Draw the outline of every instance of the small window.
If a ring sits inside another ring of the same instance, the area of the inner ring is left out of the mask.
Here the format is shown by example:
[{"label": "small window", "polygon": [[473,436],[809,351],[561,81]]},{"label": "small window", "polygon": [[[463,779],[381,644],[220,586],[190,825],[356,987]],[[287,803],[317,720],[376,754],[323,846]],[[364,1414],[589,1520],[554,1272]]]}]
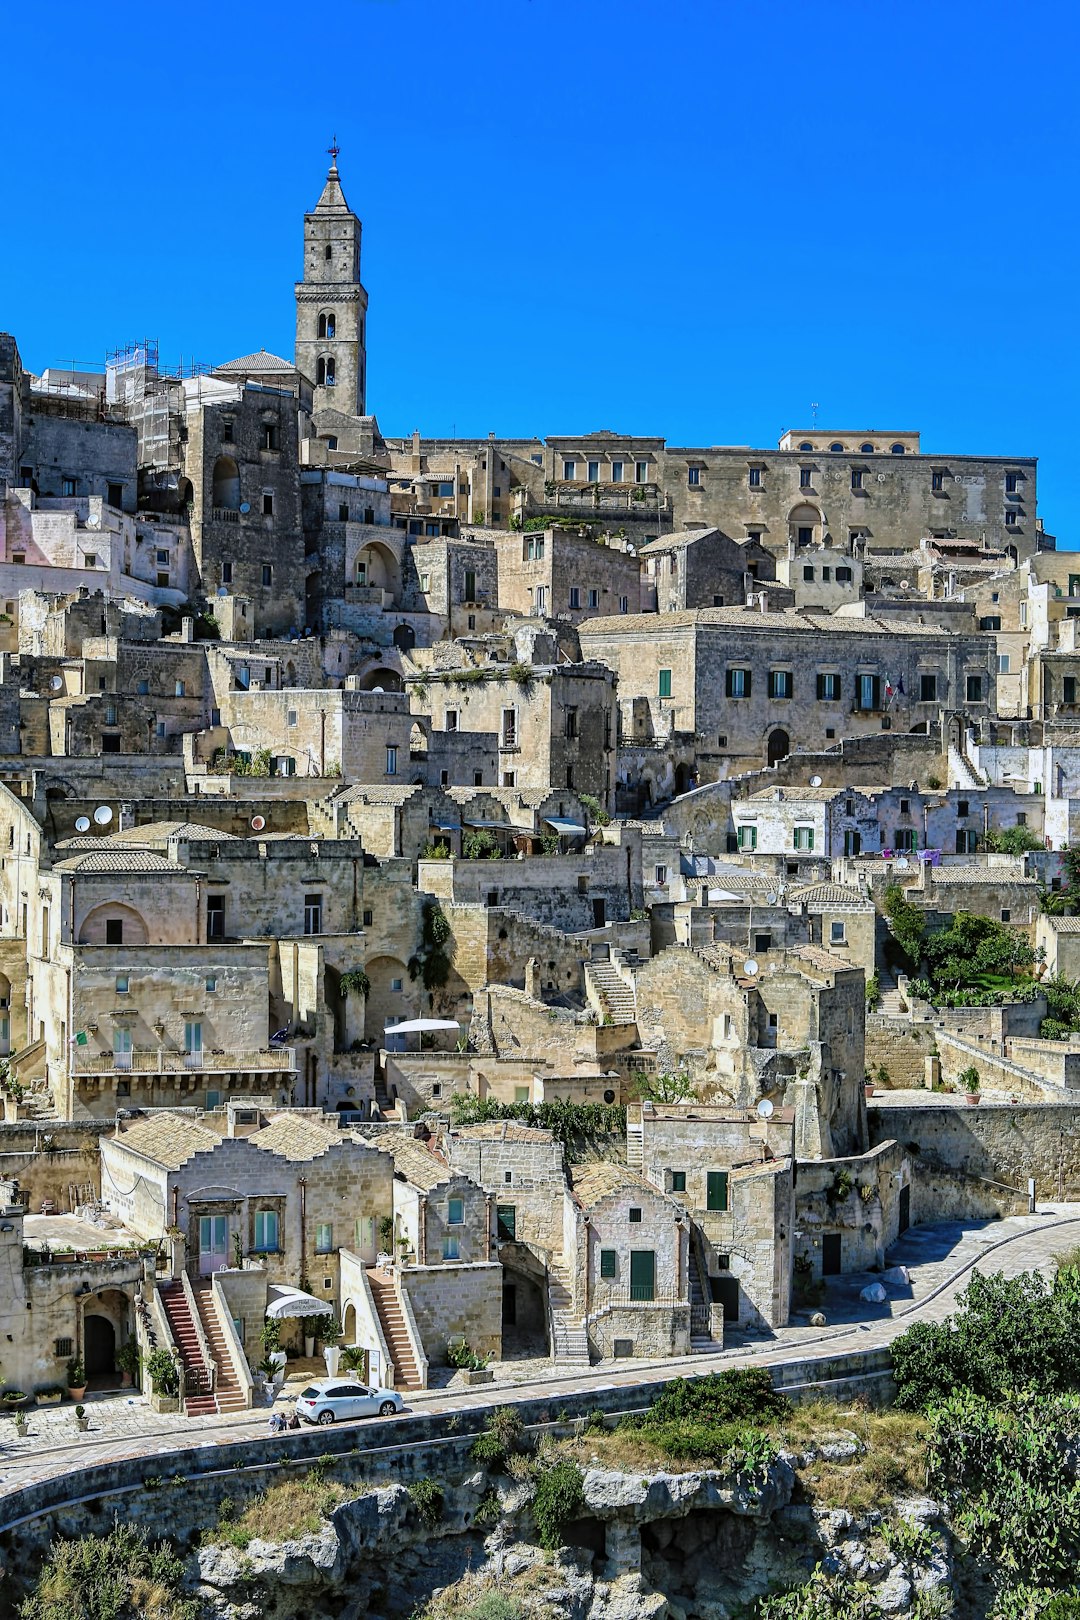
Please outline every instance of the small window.
[{"label": "small window", "polygon": [[595,483],[599,481],[599,461],[595,460],[590,460],[587,464],[587,477],[589,482]]},{"label": "small window", "polygon": [[580,608],[580,587],[574,586],[569,588],[569,600],[568,604],[571,610],[575,610]]},{"label": "small window", "polygon": [[629,600],[628,596],[624,595],[619,597],[619,608],[620,614],[628,614],[629,608]]},{"label": "small window", "polygon": [[62,480],[62,495],[65,497],[74,497],[77,493],[77,482],[74,478],[64,477]]},{"label": "small window", "polygon": [[310,936],[320,935],[322,931],[323,907],[323,898],[321,894],[305,894],[304,907],[304,934]]},{"label": "small window", "polygon": [[846,942],[846,926],[844,922],[835,920],[830,923],[830,942],[833,944],[842,944]]},{"label": "small window", "polygon": [[772,938],[770,933],[755,933],[754,938],[754,949],[755,953],[766,953],[770,951],[772,946]]},{"label": "small window", "polygon": [[129,976],[125,974],[123,975],[117,975],[115,981],[115,990],[117,994],[129,994]]},{"label": "small window", "polygon": [[258,1252],[276,1252],[279,1246],[278,1239],[278,1215],[276,1211],[257,1211],[254,1216],[254,1234],[253,1249]]},{"label": "small window", "polygon": [[841,443],[837,441],[829,444],[829,449],[830,453],[843,453],[845,446]]},{"label": "small window", "polygon": [[800,470],[800,488],[810,488],[812,485],[812,468],[803,466]]},{"label": "small window", "polygon": [[937,679],[935,674],[922,674],[920,678],[920,702],[935,702],[937,697]]},{"label": "small window", "polygon": [[1064,676],[1062,682],[1062,700],[1065,705],[1070,706],[1075,705],[1076,701],[1076,677],[1072,676]]},{"label": "small window", "polygon": [[330,1253],[333,1249],[333,1242],[332,1223],[321,1223],[316,1223],[316,1253],[323,1254]]},{"label": "small window", "polygon": [[208,976],[204,982],[206,992],[211,994],[216,992],[217,981],[215,976]]},{"label": "small window", "polygon": [[607,1249],[600,1249],[600,1276],[604,1279],[615,1279],[617,1272],[617,1255],[615,1250]]},{"label": "small window", "polygon": [[750,467],[748,474],[748,484],[751,489],[759,489],[762,485],[762,475],[763,469],[759,467]]},{"label": "small window", "polygon": [[700,487],[701,481],[701,469],[695,465],[688,468],[687,481],[688,487],[693,488]]},{"label": "small window", "polygon": [[1009,654],[999,654],[997,660],[997,670],[999,675],[1006,675],[1010,673],[1011,667],[1011,659]]},{"label": "small window", "polygon": [[752,678],[752,672],[749,668],[736,667],[727,669],[725,683],[726,697],[737,699],[749,698],[751,694]]},{"label": "small window", "polygon": [[812,852],[814,848],[814,828],[805,826],[796,826],[793,831],[793,848],[798,851]]},{"label": "small window", "polygon": [[671,684],[671,669],[660,669],[658,673],[658,696],[661,698],[670,698],[672,689]]},{"label": "small window", "polygon": [[642,1211],[640,1207],[631,1207],[628,1212],[628,1219],[631,1224],[640,1224],[642,1221]]},{"label": "small window", "polygon": [[769,696],[773,699],[786,699],[791,698],[793,689],[793,671],[781,669],[774,669],[769,671]]},{"label": "small window", "polygon": [[589,609],[594,610],[599,608],[599,600],[600,592],[598,588],[589,588],[587,596],[587,605]]},{"label": "small window", "polygon": [[105,920],[105,943],[111,945],[119,945],[123,943],[123,919],[110,918]]},{"label": "small window", "polygon": [[804,582],[813,582],[815,578],[815,569],[813,565],[804,565],[803,572],[803,576]]},{"label": "small window", "polygon": [[233,565],[231,561],[226,561],[222,563],[221,577],[223,584],[231,584],[233,579]]},{"label": "small window", "polygon": [[817,701],[838,701],[841,695],[840,676],[838,672],[819,672],[817,678]]},{"label": "small window", "polygon": [[69,1358],[73,1355],[74,1349],[73,1339],[69,1337],[61,1337],[54,1340],[54,1354],[57,1359]]},{"label": "small window", "polygon": [[635,463],[635,482],[640,484],[648,481],[649,465],[648,460],[637,460]]},{"label": "small window", "polygon": [[611,464],[610,479],[611,483],[622,483],[624,476],[624,462],[621,460],[613,460]]},{"label": "small window", "polygon": [[1000,919],[1002,923],[1007,923],[1011,921],[1011,910],[1008,908],[1002,908],[1000,912]]},{"label": "small window", "polygon": [[392,993],[401,993],[403,988],[403,981],[401,977],[391,978],[390,987]]},{"label": "small window", "polygon": [[838,566],[835,571],[836,583],[850,583],[852,579],[852,571],[850,567],[844,566]]},{"label": "small window", "polygon": [[983,698],[983,677],[979,675],[968,675],[966,679],[966,696],[968,702],[980,702]]},{"label": "small window", "polygon": [[851,472],[851,488],[853,492],[860,492],[863,488],[864,471],[860,469],[853,469]]},{"label": "small window", "polygon": [[273,581],[273,567],[269,564],[263,564],[261,568],[261,582],[263,587],[268,588],[272,587]]},{"label": "small window", "polygon": [[464,1224],[464,1200],[460,1198],[449,1198],[448,1203],[448,1212],[447,1216],[448,1224],[455,1225]]},{"label": "small window", "polygon": [[562,477],[564,481],[574,481],[576,478],[576,463],[574,460],[564,459],[562,465]]},{"label": "small window", "polygon": [[758,839],[758,829],[756,825],[742,825],[737,830],[737,844],[739,850],[756,850]]}]

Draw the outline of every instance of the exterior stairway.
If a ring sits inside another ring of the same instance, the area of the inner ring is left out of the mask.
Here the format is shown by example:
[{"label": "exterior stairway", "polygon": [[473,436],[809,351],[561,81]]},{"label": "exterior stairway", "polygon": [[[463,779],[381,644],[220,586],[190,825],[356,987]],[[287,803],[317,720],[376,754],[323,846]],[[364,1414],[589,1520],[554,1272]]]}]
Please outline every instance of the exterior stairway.
[{"label": "exterior stairway", "polygon": [[551,1264],[548,1275],[548,1291],[552,1331],[552,1354],[555,1361],[589,1365],[588,1339],[584,1320],[575,1313],[568,1276],[559,1266]]},{"label": "exterior stairway", "polygon": [[586,973],[599,996],[607,1018],[612,1023],[619,1026],[636,1022],[635,996],[609,961],[597,960],[586,963]]},{"label": "exterior stairway", "polygon": [[192,1280],[192,1288],[200,1320],[217,1370],[214,1391],[216,1410],[221,1413],[247,1409],[247,1398],[236,1376],[229,1350],[214,1307],[211,1280]]},{"label": "exterior stairway", "polygon": [[690,1251],[689,1273],[691,1310],[690,1350],[692,1354],[715,1352],[723,1346],[712,1337],[710,1304],[704,1289],[696,1246],[692,1240]]},{"label": "exterior stairway", "polygon": [[885,1016],[896,1018],[907,1016],[908,1009],[900,994],[895,976],[886,968],[878,969],[879,1003],[877,1010]]},{"label": "exterior stairway", "polygon": [[949,777],[949,785],[953,787],[975,789],[985,788],[988,784],[984,773],[976,767],[967,754],[966,749],[949,744],[947,756]]},{"label": "exterior stairway", "polygon": [[185,1387],[189,1382],[188,1373],[193,1374],[198,1392],[184,1396],[184,1410],[189,1415],[215,1414],[217,1409],[212,1391],[209,1387],[209,1371],[204,1362],[197,1331],[181,1282],[177,1280],[160,1285],[159,1293],[173,1339],[180,1352],[183,1367]]},{"label": "exterior stairway", "polygon": [[373,1269],[368,1271],[367,1275],[385,1341],[395,1369],[395,1386],[398,1390],[422,1388],[422,1383],[416,1360],[410,1342],[401,1306],[391,1276]]}]

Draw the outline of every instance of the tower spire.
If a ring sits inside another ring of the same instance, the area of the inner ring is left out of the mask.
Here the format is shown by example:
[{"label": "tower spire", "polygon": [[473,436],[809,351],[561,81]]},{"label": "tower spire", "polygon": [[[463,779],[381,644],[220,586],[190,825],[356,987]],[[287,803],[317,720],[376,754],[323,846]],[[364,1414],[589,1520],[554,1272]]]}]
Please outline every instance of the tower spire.
[{"label": "tower spire", "polygon": [[331,166],[331,172],[336,174],[337,166],[337,160],[340,150],[337,140],[336,133],[332,134],[332,145],[326,150],[332,159]]}]

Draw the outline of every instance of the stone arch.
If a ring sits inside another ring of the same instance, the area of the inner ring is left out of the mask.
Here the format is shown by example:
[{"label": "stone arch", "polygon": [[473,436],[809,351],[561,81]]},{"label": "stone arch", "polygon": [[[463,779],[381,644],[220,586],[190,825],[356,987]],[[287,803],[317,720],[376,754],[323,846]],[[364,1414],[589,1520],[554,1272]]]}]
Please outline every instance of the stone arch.
[{"label": "stone arch", "polygon": [[386,692],[400,692],[404,690],[404,684],[401,675],[395,670],[382,666],[378,666],[359,677],[358,690],[370,692],[379,689]]},{"label": "stone arch", "polygon": [[821,510],[811,502],[801,502],[792,507],[788,519],[789,541],[797,547],[820,544],[823,529],[823,520]]},{"label": "stone arch", "polygon": [[121,1381],[116,1365],[116,1351],[134,1336],[132,1300],[122,1288],[106,1287],[81,1297],[81,1350],[89,1387],[99,1389],[117,1387]]},{"label": "stone arch", "polygon": [[359,548],[352,565],[352,578],[350,582],[360,587],[379,589],[391,596],[395,602],[399,598],[401,586],[401,567],[399,558],[390,544],[380,540],[370,540]]},{"label": "stone arch", "polygon": [[240,478],[237,463],[231,456],[221,456],[215,461],[212,478],[212,504],[214,508],[229,510],[238,510],[240,506]]},{"label": "stone arch", "polygon": [[768,736],[766,761],[768,766],[775,765],[788,756],[791,750],[790,736],[786,730],[778,727],[773,729]]},{"label": "stone arch", "polygon": [[415,647],[416,639],[416,633],[412,625],[404,623],[396,627],[393,634],[393,644],[401,651],[409,652]]},{"label": "stone arch", "polygon": [[[370,986],[365,1009],[365,1024],[368,1037],[379,1046],[383,1045],[386,1026],[393,1021],[414,1016],[418,1005],[418,981],[414,982],[410,979],[406,963],[395,956],[385,954],[370,958],[365,964]],[[399,983],[400,989],[393,988]]]},{"label": "stone arch", "polygon": [[119,943],[140,945],[149,943],[149,932],[146,922],[138,911],[128,904],[118,901],[106,901],[92,908],[83,919],[79,928],[78,941],[80,945],[114,943],[106,936],[112,932],[106,925],[111,922],[121,924],[122,939]]}]

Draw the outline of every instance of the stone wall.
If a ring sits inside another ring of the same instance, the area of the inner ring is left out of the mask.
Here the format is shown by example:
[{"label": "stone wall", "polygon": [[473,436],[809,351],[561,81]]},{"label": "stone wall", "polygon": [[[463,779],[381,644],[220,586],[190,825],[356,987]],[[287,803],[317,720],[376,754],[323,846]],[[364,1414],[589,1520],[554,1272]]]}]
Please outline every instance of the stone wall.
[{"label": "stone wall", "polygon": [[460,1334],[476,1354],[500,1357],[502,1341],[502,1266],[497,1262],[408,1266],[401,1273],[402,1285],[408,1297],[424,1350],[430,1363],[446,1365],[447,1340]]},{"label": "stone wall", "polygon": [[895,1138],[906,1150],[913,1161],[911,1218],[913,1223],[949,1218],[958,1213],[983,1214],[988,1196],[992,1207],[1013,1206],[1004,1189],[1011,1188],[1026,1202],[1027,1179],[1034,1176],[1038,1199],[1080,1199],[1080,1103],[1073,1101],[969,1106],[958,1101],[954,1108],[927,1104],[867,1106],[868,1125],[872,1143]]},{"label": "stone wall", "polygon": [[[870,1013],[866,1018],[865,1072],[877,1084],[904,1089],[921,1089],[926,1083],[926,1059],[937,1054],[936,1033],[932,1025],[914,1022],[904,1018],[891,1018],[881,1013]],[[874,1077],[881,1066],[888,1070],[888,1079],[879,1081]]]}]

